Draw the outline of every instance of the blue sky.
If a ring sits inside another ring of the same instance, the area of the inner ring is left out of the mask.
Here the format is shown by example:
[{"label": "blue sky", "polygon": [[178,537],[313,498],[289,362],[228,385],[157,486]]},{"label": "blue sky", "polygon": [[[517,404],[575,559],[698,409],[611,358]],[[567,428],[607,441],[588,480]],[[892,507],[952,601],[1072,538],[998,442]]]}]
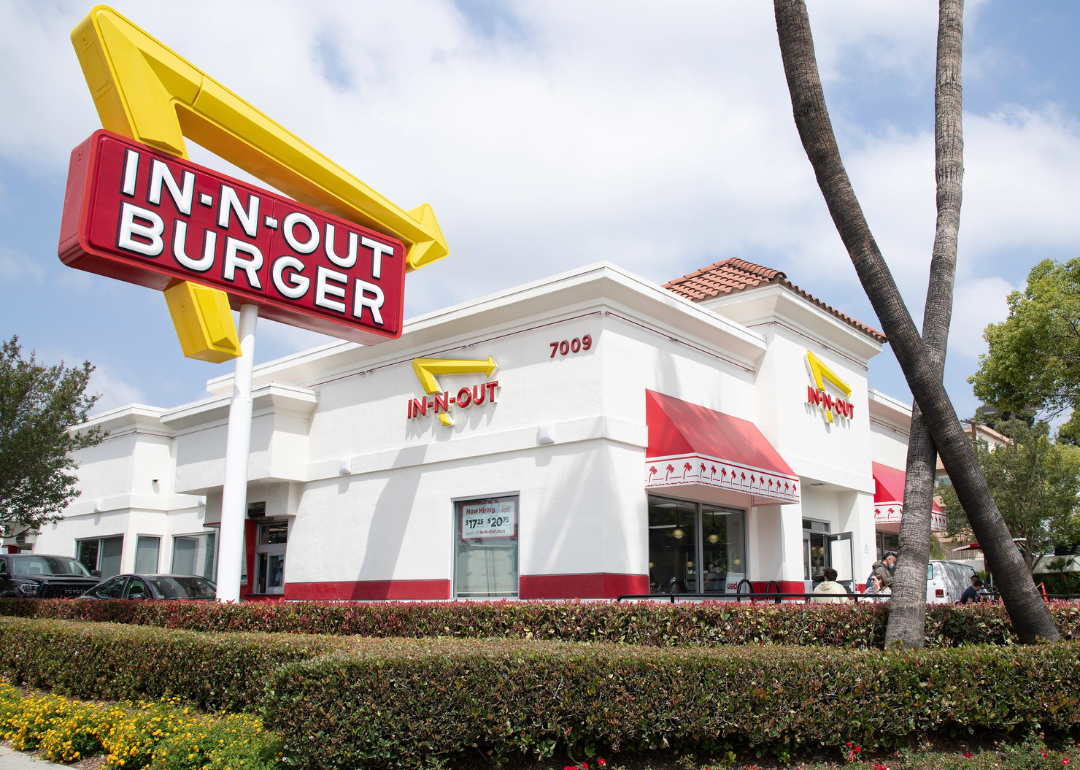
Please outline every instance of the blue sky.
[{"label": "blue sky", "polygon": [[[408,277],[407,317],[605,258],[659,283],[732,255],[781,269],[798,285],[862,321],[878,325],[825,211],[792,122],[769,3],[513,3],[404,0],[397,3],[189,3],[182,19],[160,3],[116,2],[116,8],[406,209],[430,201],[450,242],[451,258]],[[0,129],[0,334],[18,336],[46,362],[89,360],[99,367],[94,382],[106,409],[134,401],[169,407],[204,397],[205,381],[229,368],[183,359],[162,297],[155,292],[71,270],[55,258],[68,152],[99,125],[67,35],[91,4],[12,2],[0,6],[0,88],[6,115]],[[977,405],[965,380],[975,370],[984,324],[1005,318],[1005,298],[1040,258],[1072,259],[1080,247],[1080,127],[1077,123],[1080,3],[986,0],[967,3],[964,74],[966,165],[955,317],[945,380],[960,415],[969,416]],[[809,3],[826,92],[845,161],[878,241],[919,324],[934,227],[933,88],[937,12],[934,2],[833,0]],[[255,359],[264,361],[320,343],[319,336],[262,321]],[[889,348],[870,363],[870,385],[900,398],[911,398]],[[193,159],[228,171],[227,165],[194,147]]]}]

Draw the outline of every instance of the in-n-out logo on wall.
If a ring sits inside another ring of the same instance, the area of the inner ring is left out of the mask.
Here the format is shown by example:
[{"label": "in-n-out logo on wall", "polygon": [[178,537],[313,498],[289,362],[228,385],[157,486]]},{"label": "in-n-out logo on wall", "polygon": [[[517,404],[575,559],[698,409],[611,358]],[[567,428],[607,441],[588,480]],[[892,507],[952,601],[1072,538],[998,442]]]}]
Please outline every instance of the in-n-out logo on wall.
[{"label": "in-n-out logo on wall", "polygon": [[[819,407],[825,412],[829,423],[833,423],[833,414],[850,419],[854,416],[854,406],[849,400],[852,390],[849,384],[841,379],[818,357],[812,351],[807,351],[807,359],[814,382],[813,385],[808,386],[808,404]],[[843,393],[845,398],[835,397],[826,391],[826,382]]]},{"label": "in-n-out logo on wall", "polygon": [[[466,360],[419,358],[413,360],[413,368],[426,394],[423,398],[411,399],[408,404],[407,415],[409,419],[417,419],[431,414],[437,415],[442,425],[449,426],[455,424],[451,407],[457,410],[497,403],[499,381],[490,379],[498,367],[490,355],[487,360]],[[455,393],[441,388],[436,377],[441,375],[464,374],[483,373],[487,379],[483,383],[459,388]]]}]

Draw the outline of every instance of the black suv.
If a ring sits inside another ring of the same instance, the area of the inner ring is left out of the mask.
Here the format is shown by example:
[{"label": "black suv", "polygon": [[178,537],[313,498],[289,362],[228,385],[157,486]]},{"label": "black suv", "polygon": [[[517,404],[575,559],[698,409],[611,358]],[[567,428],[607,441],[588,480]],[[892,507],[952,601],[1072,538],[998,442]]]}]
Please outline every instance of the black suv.
[{"label": "black suv", "polygon": [[77,597],[100,582],[100,578],[91,573],[76,559],[60,556],[29,554],[0,554],[0,597],[47,598],[72,598]]}]

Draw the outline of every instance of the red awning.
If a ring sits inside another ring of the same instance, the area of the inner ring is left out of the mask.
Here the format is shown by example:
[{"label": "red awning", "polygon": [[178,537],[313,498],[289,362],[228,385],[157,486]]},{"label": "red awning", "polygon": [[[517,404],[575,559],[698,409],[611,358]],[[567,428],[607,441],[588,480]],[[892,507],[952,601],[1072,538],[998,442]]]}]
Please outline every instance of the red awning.
[{"label": "red awning", "polygon": [[[899,523],[902,519],[906,472],[876,462],[871,464],[875,483],[875,491],[874,506],[876,522],[888,524]],[[945,512],[934,501],[931,516],[931,527],[933,532],[944,532],[946,528]]]},{"label": "red awning", "polygon": [[797,503],[799,479],[775,449],[752,422],[646,389],[646,414],[648,429],[648,446],[646,454],[646,488],[698,484],[749,494],[779,503]]}]

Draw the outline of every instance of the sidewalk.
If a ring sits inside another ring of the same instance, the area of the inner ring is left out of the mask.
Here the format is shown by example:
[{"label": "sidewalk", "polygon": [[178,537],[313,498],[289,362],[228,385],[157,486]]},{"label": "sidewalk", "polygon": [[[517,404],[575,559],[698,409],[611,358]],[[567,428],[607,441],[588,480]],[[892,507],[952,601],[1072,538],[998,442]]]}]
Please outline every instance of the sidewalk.
[{"label": "sidewalk", "polygon": [[66,766],[46,761],[8,748],[0,747],[0,770],[45,770],[49,768],[61,768]]}]

